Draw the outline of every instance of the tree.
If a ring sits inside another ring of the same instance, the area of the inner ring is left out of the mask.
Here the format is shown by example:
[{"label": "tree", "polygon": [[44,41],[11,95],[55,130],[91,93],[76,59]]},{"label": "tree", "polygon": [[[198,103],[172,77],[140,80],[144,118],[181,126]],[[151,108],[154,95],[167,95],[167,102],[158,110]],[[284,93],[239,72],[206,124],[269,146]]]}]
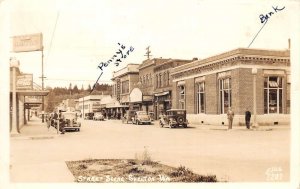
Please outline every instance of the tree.
[{"label": "tree", "polygon": [[68,90],[70,95],[72,95],[72,84],[70,82]]},{"label": "tree", "polygon": [[92,90],[91,85],[89,83],[87,90],[89,92]]},{"label": "tree", "polygon": [[77,85],[74,85],[73,90],[73,94],[75,94],[79,93],[79,89],[78,89]]}]

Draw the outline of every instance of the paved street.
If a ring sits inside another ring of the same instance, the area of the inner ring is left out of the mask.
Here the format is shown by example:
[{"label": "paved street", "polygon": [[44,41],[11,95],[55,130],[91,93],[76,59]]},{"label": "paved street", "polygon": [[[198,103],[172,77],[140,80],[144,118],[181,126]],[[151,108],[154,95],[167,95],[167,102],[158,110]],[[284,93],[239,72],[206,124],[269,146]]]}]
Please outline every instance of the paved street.
[{"label": "paved street", "polygon": [[[284,127],[263,127],[266,128],[258,131],[248,131],[243,127],[234,128],[230,131],[226,131],[226,127],[218,126],[192,126],[186,129],[180,128],[174,129],[164,128],[160,128],[156,122],[152,125],[142,125],[122,124],[120,120],[97,121],[87,120],[82,121],[82,128],[80,132],[68,132],[64,135],[57,135],[53,127],[48,131],[46,126],[41,124],[41,121],[35,118],[30,126],[24,126],[19,137],[11,137],[11,180],[14,182],[72,182],[74,179],[68,170],[64,162],[71,160],[79,160],[91,158],[103,159],[104,158],[135,158],[135,154],[142,154],[145,146],[151,155],[152,159],[168,165],[175,166],[183,165],[200,174],[216,174],[219,180],[234,181],[266,181],[275,178],[279,168],[279,173],[282,177],[281,181],[289,181],[289,174],[290,130],[288,126]],[[271,171],[271,175],[265,173],[269,169],[277,169],[277,171]]]}]

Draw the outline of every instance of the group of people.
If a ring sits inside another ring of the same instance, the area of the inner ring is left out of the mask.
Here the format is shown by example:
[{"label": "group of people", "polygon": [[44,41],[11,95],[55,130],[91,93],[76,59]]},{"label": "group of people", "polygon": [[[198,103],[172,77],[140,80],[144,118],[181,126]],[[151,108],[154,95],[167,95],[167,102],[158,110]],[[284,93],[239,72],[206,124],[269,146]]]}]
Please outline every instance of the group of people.
[{"label": "group of people", "polygon": [[[232,125],[234,116],[234,112],[232,110],[230,106],[227,113],[228,125],[228,130],[232,129]],[[250,127],[251,113],[248,109],[247,107],[245,114],[245,120],[246,128],[249,129],[250,129]]]},{"label": "group of people", "polygon": [[55,128],[59,127],[59,130],[61,134],[64,134],[65,133],[63,121],[62,115],[62,111],[60,109],[58,114],[56,110],[52,115],[50,115],[48,119],[47,117],[47,125],[49,129],[51,127],[49,126],[57,127]]}]

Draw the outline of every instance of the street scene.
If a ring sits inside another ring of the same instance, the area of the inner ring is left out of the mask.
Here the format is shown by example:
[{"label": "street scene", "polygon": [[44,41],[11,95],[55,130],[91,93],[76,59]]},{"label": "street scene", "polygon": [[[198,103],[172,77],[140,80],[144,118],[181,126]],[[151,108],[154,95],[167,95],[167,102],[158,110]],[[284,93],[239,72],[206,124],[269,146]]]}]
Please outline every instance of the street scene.
[{"label": "street scene", "polygon": [[[48,130],[46,124],[42,124],[40,119],[34,118],[29,126],[25,128],[21,136],[15,137],[11,139],[11,163],[10,173],[12,182],[75,182],[80,178],[75,178],[68,169],[65,162],[86,159],[134,159],[136,154],[141,154],[146,146],[152,159],[164,164],[177,167],[182,165],[201,175],[213,174],[217,176],[218,181],[225,182],[285,182],[289,180],[290,174],[289,162],[290,144],[289,140],[290,134],[290,128],[287,126],[271,126],[255,131],[248,131],[244,128],[234,127],[232,131],[227,131],[227,129],[217,126],[200,126],[192,125],[187,128],[179,128],[173,129],[160,127],[157,121],[150,125],[122,124],[120,120],[108,120],[102,121],[82,120],[82,126],[80,132],[67,132],[63,135],[59,135],[56,130],[52,127]],[[30,151],[29,153],[24,152],[24,145]]]},{"label": "street scene", "polygon": [[298,54],[297,41],[294,36],[296,16],[300,9],[299,3],[291,0],[284,3],[270,0],[263,2],[232,2],[217,4],[206,1],[195,0],[167,2],[106,0],[100,1],[67,0],[59,1],[44,0],[40,1],[30,0],[26,3],[18,0],[10,1],[0,1],[0,25],[5,24],[3,38],[8,44],[0,47],[0,57],[5,59],[8,73],[3,82],[7,85],[3,102],[7,103],[5,111],[7,126],[5,131],[9,144],[8,161],[8,184],[27,183],[96,183],[100,186],[104,183],[177,183],[216,184],[239,183],[294,184],[298,169],[294,162],[299,156],[295,149],[295,136],[298,131],[295,123],[297,85],[295,70],[294,56]]}]

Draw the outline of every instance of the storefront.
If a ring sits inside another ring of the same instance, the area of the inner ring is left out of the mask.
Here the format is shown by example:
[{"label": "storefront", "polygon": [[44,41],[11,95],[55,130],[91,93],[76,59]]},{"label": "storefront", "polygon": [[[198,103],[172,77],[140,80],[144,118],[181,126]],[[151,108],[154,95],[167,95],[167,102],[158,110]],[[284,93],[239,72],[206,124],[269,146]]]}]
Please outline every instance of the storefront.
[{"label": "storefront", "polygon": [[166,113],[166,110],[171,109],[171,91],[165,91],[167,92],[155,93],[154,96],[154,117],[156,120],[159,119],[159,115]]},{"label": "storefront", "polygon": [[202,124],[227,125],[227,112],[230,106],[235,113],[233,125],[244,125],[244,115],[247,108],[252,114],[251,122],[260,125],[290,124],[290,52],[287,50],[283,51],[248,49],[242,49],[240,48],[235,50],[194,62],[172,69],[171,77],[173,77],[172,102],[174,108],[186,109],[189,122],[192,123]]},{"label": "storefront", "polygon": [[130,109],[135,110],[146,111],[147,113],[152,112],[153,112],[153,96],[151,95],[143,95],[142,91],[138,88],[135,88],[131,91],[130,96],[130,106],[129,104]]}]

